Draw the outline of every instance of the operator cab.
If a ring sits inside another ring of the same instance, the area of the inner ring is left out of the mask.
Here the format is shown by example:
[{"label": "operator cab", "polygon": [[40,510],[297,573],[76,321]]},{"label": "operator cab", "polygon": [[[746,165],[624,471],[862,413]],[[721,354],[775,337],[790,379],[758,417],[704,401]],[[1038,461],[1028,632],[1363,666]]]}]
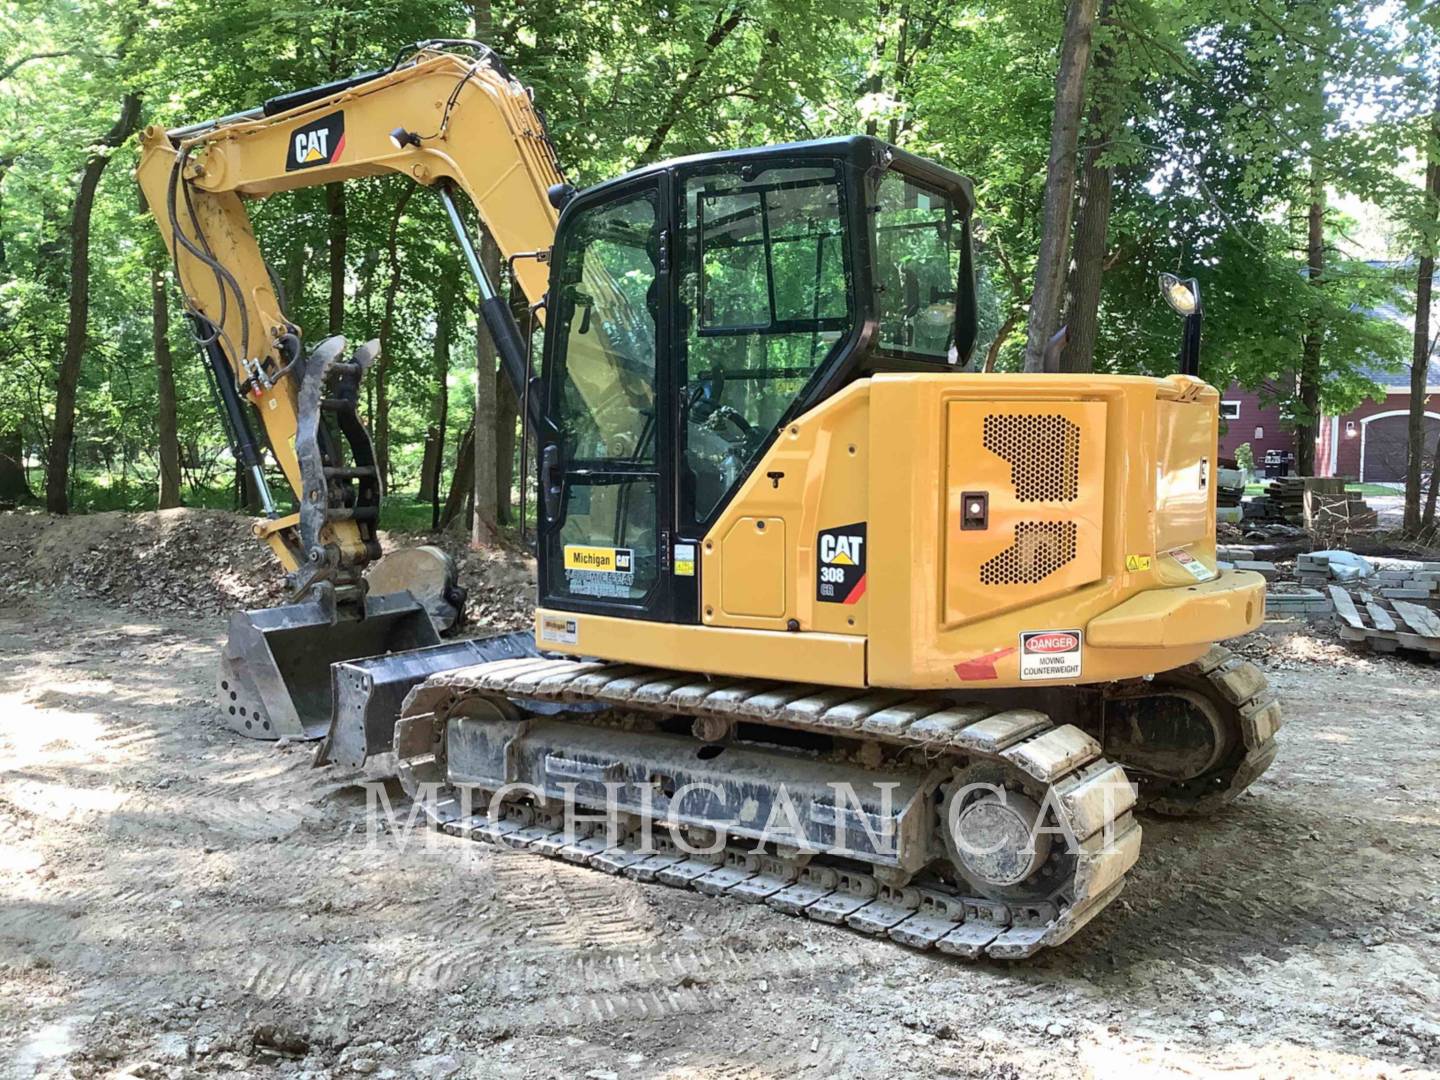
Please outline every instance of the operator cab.
[{"label": "operator cab", "polygon": [[966,367],[976,338],[976,304],[971,251],[972,191],[966,178],[872,138],[853,137],[704,155],[669,162],[590,188],[566,202],[557,227],[549,290],[540,445],[540,597],[543,607],[678,622],[697,622],[699,542],[786,424],[858,377],[877,371]]}]

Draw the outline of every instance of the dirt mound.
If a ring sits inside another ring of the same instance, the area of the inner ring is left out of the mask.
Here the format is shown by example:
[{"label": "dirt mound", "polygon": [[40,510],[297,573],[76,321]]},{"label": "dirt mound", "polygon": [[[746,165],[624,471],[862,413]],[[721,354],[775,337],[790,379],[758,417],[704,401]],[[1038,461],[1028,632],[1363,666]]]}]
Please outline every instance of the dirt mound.
[{"label": "dirt mound", "polygon": [[252,519],[227,511],[182,508],[144,513],[113,512],[62,517],[22,513],[0,515],[0,569],[4,569],[0,589],[20,594],[47,588],[79,597],[101,599],[138,611],[212,614],[243,607],[264,607],[283,600],[283,578],[274,557],[252,535]]},{"label": "dirt mound", "polygon": [[[24,512],[0,513],[0,595],[32,595],[39,590],[104,601],[136,611],[222,615],[238,608],[264,608],[285,602],[283,571],[267,547],[253,536],[254,519],[230,511],[182,508],[155,512],[116,512],[60,517]],[[515,629],[530,625],[533,610],[534,563],[527,555],[504,548],[470,550],[464,538],[448,534],[440,538],[381,533],[385,551],[421,542],[440,545],[459,562],[461,583],[468,591],[467,618],[476,626]]]}]

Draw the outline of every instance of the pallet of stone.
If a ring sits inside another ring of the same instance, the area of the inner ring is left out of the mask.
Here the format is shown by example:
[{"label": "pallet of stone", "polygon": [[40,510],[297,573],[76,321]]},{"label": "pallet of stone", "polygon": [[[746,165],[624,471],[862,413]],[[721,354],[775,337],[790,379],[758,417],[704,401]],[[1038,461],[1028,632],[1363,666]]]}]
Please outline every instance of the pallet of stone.
[{"label": "pallet of stone", "polygon": [[1342,639],[1366,644],[1373,652],[1390,653],[1402,649],[1417,651],[1440,660],[1440,614],[1422,606],[1402,600],[1386,600],[1363,590],[1353,593],[1339,586],[1330,586],[1329,590],[1337,618]]},{"label": "pallet of stone", "polygon": [[1420,601],[1440,600],[1440,564],[1415,562],[1407,563],[1397,560],[1377,559],[1372,561],[1378,566],[1376,572],[1365,581],[1367,585],[1377,590],[1384,598]]},{"label": "pallet of stone", "polygon": [[1268,521],[1271,516],[1271,506],[1269,500],[1262,496],[1256,496],[1243,500],[1242,505],[1242,522],[1253,524]]},{"label": "pallet of stone", "polygon": [[1265,502],[1267,516],[1298,524],[1302,521],[1304,510],[1304,477],[1285,477],[1272,480],[1265,489]]},{"label": "pallet of stone", "polygon": [[1340,491],[1336,493],[1313,490],[1306,488],[1303,498],[1303,522],[1306,527],[1320,533],[1343,533],[1374,530],[1378,524],[1378,514],[1366,504],[1362,495],[1357,492]]},{"label": "pallet of stone", "polygon": [[1386,556],[1366,556],[1381,573],[1403,573],[1407,576],[1418,576],[1426,574],[1440,575],[1440,561],[1427,561]]},{"label": "pallet of stone", "polygon": [[[1326,585],[1332,580],[1349,581],[1358,580],[1365,565],[1347,561],[1338,561],[1332,566],[1331,553],[1324,551],[1300,553],[1296,556],[1295,569],[1296,578],[1301,584],[1316,586]],[[1367,583],[1374,580],[1373,567],[1372,572],[1363,576]]]},{"label": "pallet of stone", "polygon": [[1378,590],[1380,596],[1387,599],[1412,601],[1422,603],[1440,600],[1440,590],[1432,588],[1424,589],[1401,587],[1382,587]]}]

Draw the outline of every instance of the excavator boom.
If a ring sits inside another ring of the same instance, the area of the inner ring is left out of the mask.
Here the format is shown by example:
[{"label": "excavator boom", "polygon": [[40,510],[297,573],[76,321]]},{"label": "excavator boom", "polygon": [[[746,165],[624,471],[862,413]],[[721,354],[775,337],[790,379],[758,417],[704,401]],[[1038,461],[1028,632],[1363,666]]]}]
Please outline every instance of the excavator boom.
[{"label": "excavator boom", "polygon": [[[424,607],[404,594],[367,598],[363,570],[381,554],[377,531],[383,483],[368,433],[357,413],[361,378],[379,358],[373,343],[346,357],[344,338],[331,338],[307,353],[300,329],[288,315],[250,224],[247,204],[284,191],[394,173],[438,190],[481,290],[481,311],[519,398],[526,398],[526,351],[508,307],[476,257],[456,198],[467,196],[512,267],[516,280],[532,303],[543,297],[557,213],[549,193],[565,185],[540,113],[490,49],[475,42],[423,42],[403,52],[388,69],[274,98],[247,112],[173,130],[147,128],[137,176],[172,257],[185,306],[215,384],[232,442],[267,515],[255,533],[269,544],[287,573],[294,604],[235,616],[222,662],[221,692],[231,724],[244,734],[265,738],[320,734],[331,720],[331,663],[439,643]],[[267,448],[294,495],[296,509],[286,514],[268,488],[263,456]],[[454,610],[453,566],[448,568],[449,583],[431,606]]]}]

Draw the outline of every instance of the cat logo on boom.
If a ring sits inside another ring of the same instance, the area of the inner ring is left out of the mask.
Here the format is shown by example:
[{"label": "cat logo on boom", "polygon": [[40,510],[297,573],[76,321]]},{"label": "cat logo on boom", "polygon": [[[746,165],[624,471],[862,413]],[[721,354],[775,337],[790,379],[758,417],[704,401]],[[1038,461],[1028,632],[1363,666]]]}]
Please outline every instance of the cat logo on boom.
[{"label": "cat logo on boom", "polygon": [[344,113],[340,110],[295,129],[290,135],[286,166],[286,172],[337,162],[342,154],[345,142]]},{"label": "cat logo on boom", "polygon": [[866,587],[866,523],[861,523],[824,530],[818,534],[817,553],[817,600],[822,602],[856,604],[864,594]]}]

